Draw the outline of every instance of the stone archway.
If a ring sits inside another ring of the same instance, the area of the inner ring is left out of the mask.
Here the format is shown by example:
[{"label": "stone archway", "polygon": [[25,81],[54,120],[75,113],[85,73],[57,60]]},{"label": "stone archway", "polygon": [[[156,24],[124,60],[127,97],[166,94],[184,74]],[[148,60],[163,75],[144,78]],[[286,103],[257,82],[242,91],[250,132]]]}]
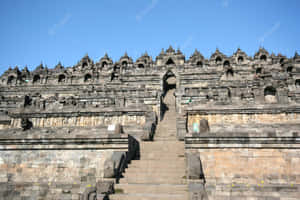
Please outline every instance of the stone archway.
[{"label": "stone archway", "polygon": [[175,109],[176,103],[175,91],[177,84],[177,78],[175,74],[170,70],[166,72],[162,78],[162,93],[161,98],[160,113],[160,117],[161,121],[163,119],[166,112],[171,109]]},{"label": "stone archway", "polygon": [[165,96],[168,91],[174,89],[176,89],[176,78],[175,74],[171,71],[167,71],[163,77],[163,96]]}]

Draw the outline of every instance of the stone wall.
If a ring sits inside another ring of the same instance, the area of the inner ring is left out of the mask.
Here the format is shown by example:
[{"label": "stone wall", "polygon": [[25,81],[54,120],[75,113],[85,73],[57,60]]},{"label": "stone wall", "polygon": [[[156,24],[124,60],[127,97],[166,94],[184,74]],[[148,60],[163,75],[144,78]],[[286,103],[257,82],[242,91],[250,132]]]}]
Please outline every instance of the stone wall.
[{"label": "stone wall", "polygon": [[300,151],[296,149],[233,149],[228,148],[224,149],[201,149],[199,152],[202,163],[205,178],[208,184],[219,184],[219,183],[231,185],[231,184],[247,186],[248,185],[261,185],[261,186],[273,184],[281,184],[296,185],[300,184],[300,168],[298,167],[300,163]]},{"label": "stone wall", "polygon": [[199,180],[191,180],[190,185],[193,186],[202,179],[208,199],[291,199],[296,200],[300,194],[300,171],[299,167],[300,161],[300,155],[299,132],[296,130],[291,133],[283,131],[275,134],[271,128],[268,129],[271,133],[242,133],[234,132],[230,133],[226,132],[210,133],[201,134],[201,136],[187,137],[185,139],[186,154],[190,161],[195,155],[200,159],[199,163],[192,162],[188,162],[188,173],[190,178]]},{"label": "stone wall", "polygon": [[79,183],[84,180],[88,182],[93,182],[102,178],[103,178],[103,166],[105,161],[112,152],[100,150],[51,150],[28,150],[24,151],[21,150],[17,151],[9,151],[1,152],[0,159],[1,177],[0,182],[26,182],[47,183],[58,182],[62,180],[66,183]]},{"label": "stone wall", "polygon": [[[27,69],[9,68],[0,78],[0,177],[4,190],[1,194],[8,199],[29,199],[33,196],[42,199],[78,199],[78,195],[88,186],[105,177],[112,177],[111,174],[124,152],[128,152],[128,141],[114,143],[117,135],[102,142],[98,134],[104,130],[102,137],[106,138],[111,134],[106,132],[108,125],[119,123],[125,126],[126,131],[139,140],[152,140],[158,119],[165,108],[163,100],[169,86],[167,80],[171,76],[173,80],[172,88],[176,85],[175,96],[176,100],[177,136],[182,140],[189,134],[191,125],[203,118],[208,120],[211,130],[218,130],[217,134],[201,135],[190,143],[186,140],[186,153],[195,151],[202,161],[207,193],[213,199],[244,199],[248,196],[252,197],[262,188],[272,188],[263,190],[268,200],[288,193],[292,197],[299,182],[299,170],[295,168],[299,164],[299,136],[296,134],[300,120],[300,57],[297,53],[293,58],[271,54],[261,47],[252,58],[239,49],[232,55],[226,56],[217,49],[209,58],[205,58],[197,50],[187,60],[181,51],[170,48],[161,52],[154,60],[146,53],[135,61],[126,54],[114,63],[107,55],[95,62],[86,55],[75,66],[65,67],[58,63],[52,70],[40,64],[33,72]],[[22,132],[20,128],[21,119],[29,119],[33,125],[33,129]],[[224,139],[225,135],[226,130],[230,132],[229,138]],[[250,131],[255,131],[254,135],[247,135]],[[285,123],[284,129],[279,127]]]},{"label": "stone wall", "polygon": [[232,199],[237,198],[246,199],[250,198],[269,199],[287,199],[296,200],[300,194],[300,171],[299,167],[300,163],[300,151],[296,149],[235,149],[225,148],[227,149],[203,149],[199,151],[206,183],[205,185],[206,191],[208,195],[208,199]]},{"label": "stone wall", "polygon": [[94,186],[97,182],[110,178],[117,178],[128,162],[136,156],[137,147],[133,139],[126,134],[119,134],[103,133],[99,134],[96,130],[92,130],[87,133],[87,129],[78,129],[65,132],[66,128],[54,132],[53,129],[35,129],[30,131],[34,134],[30,134],[18,130],[14,130],[14,135],[11,134],[13,129],[9,131],[7,136],[4,131],[0,131],[1,138],[0,147],[0,185],[7,184],[0,191],[0,197],[15,200],[20,199],[60,199],[62,198],[78,200],[81,194],[88,188]]},{"label": "stone wall", "polygon": [[191,127],[193,123],[198,123],[202,119],[207,119],[210,125],[221,124],[225,125],[226,124],[253,124],[257,123],[266,124],[287,123],[300,123],[300,114],[298,113],[281,113],[277,114],[207,114],[209,115],[194,114],[188,115],[188,126]]},{"label": "stone wall", "polygon": [[11,125],[4,124],[0,124],[0,130],[4,129],[8,129],[11,128]]},{"label": "stone wall", "polygon": [[[123,115],[121,116],[99,116],[83,117],[85,116],[77,117],[59,117],[37,118],[29,118],[29,119],[33,124],[34,127],[77,127],[84,127],[105,126],[111,125],[113,124],[130,125],[130,124],[138,126],[143,126],[145,123],[145,116],[133,116]],[[15,118],[17,119],[12,119],[11,124],[9,127],[7,126],[2,128],[19,128],[21,127],[21,119],[19,118]]]}]

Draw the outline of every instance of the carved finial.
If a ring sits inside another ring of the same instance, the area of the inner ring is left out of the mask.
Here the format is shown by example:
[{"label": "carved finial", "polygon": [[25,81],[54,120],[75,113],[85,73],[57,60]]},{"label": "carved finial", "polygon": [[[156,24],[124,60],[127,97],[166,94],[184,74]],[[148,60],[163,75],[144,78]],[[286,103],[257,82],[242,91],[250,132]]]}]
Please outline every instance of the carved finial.
[{"label": "carved finial", "polygon": [[175,51],[171,45],[170,45],[168,49],[165,51],[168,53],[174,53]]},{"label": "carved finial", "polygon": [[29,72],[27,65],[23,68],[22,72],[26,73],[30,73]]},{"label": "carved finial", "polygon": [[163,47],[160,53],[160,55],[162,55],[166,52],[164,52],[164,49]]},{"label": "carved finial", "polygon": [[55,69],[62,69],[63,67],[61,63],[59,62],[55,67]]},{"label": "carved finial", "polygon": [[19,71],[19,69],[17,65],[16,65],[14,69],[14,71]]},{"label": "carved finial", "polygon": [[262,46],[260,46],[259,51],[262,52],[266,52],[266,49]]},{"label": "carved finial", "polygon": [[149,57],[148,53],[147,52],[146,50],[143,56],[145,57]]},{"label": "carved finial", "polygon": [[262,54],[269,55],[268,51],[263,47],[259,46],[261,47],[259,48],[258,52],[255,53],[255,56],[258,56]]},{"label": "carved finial", "polygon": [[300,57],[297,51],[295,51],[294,59],[299,58],[300,58]]},{"label": "carved finial", "polygon": [[109,59],[109,57],[106,51],[105,54],[103,58],[108,59]]},{"label": "carved finial", "polygon": [[41,64],[37,66],[36,70],[40,70],[44,69],[43,64],[42,62]]},{"label": "carved finial", "polygon": [[193,56],[197,56],[201,54],[200,53],[196,48],[193,54]]},{"label": "carved finial", "polygon": [[182,53],[179,47],[178,48],[176,53],[178,54],[182,54]]}]

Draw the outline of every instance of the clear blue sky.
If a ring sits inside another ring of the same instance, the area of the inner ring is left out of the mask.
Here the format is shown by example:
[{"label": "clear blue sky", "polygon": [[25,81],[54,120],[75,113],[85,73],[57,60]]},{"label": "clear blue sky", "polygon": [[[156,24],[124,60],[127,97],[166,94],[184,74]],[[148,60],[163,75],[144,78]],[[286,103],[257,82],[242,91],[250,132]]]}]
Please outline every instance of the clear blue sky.
[{"label": "clear blue sky", "polygon": [[223,53],[230,55],[239,47],[250,55],[254,54],[260,46],[264,46],[269,52],[281,53],[289,57],[293,56],[296,50],[300,52],[300,0],[294,0],[178,0],[35,0],[0,0],[0,74],[10,66],[13,67],[17,65],[21,68],[28,64],[29,69],[33,69],[42,62],[52,69],[60,60],[64,66],[72,66],[87,53],[94,61],[98,61],[106,52],[116,61],[127,51],[134,60],[146,51],[154,58],[158,55],[162,48],[168,48],[169,44],[176,48],[180,47],[188,59],[196,47],[207,58],[218,47]]}]

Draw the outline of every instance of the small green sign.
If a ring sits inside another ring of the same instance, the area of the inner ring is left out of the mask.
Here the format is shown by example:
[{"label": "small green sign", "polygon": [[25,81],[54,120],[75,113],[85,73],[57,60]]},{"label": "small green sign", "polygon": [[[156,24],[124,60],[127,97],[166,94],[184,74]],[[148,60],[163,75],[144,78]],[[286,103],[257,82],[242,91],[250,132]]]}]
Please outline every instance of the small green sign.
[{"label": "small green sign", "polygon": [[199,124],[197,123],[193,123],[193,132],[195,133],[199,133]]}]

